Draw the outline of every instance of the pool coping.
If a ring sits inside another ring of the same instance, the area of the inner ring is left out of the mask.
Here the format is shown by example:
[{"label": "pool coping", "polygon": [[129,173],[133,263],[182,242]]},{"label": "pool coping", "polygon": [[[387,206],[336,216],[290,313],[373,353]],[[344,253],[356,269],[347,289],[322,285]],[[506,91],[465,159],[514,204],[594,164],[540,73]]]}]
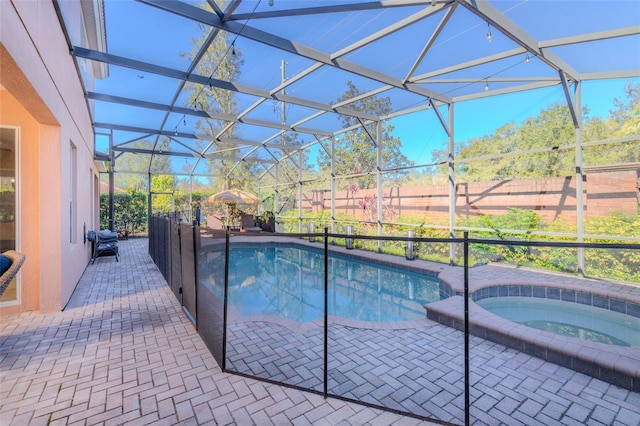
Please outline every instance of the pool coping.
[{"label": "pool coping", "polygon": [[[425,273],[433,276],[437,276],[442,272],[454,269],[459,267],[452,266],[436,262],[419,259],[414,259],[410,260],[405,257],[389,254],[357,249],[348,249],[343,246],[329,244],[328,249],[331,253],[335,253],[347,257],[358,259],[364,259],[374,263],[419,273]],[[322,242],[318,240],[311,242],[306,239],[276,235],[277,240],[268,239],[263,236],[246,236],[233,236],[229,239],[233,245],[240,245],[246,242],[249,244],[280,245],[297,245],[322,251],[324,248]]]},{"label": "pool coping", "polygon": [[[640,391],[640,348],[618,346],[586,341],[521,325],[503,318],[480,307],[474,300],[490,297],[491,288],[498,287],[503,291],[494,297],[516,295],[523,297],[542,297],[560,300],[606,308],[618,313],[621,309],[611,309],[610,300],[625,302],[625,313],[637,317],[640,306],[640,287],[624,283],[593,278],[582,278],[567,274],[501,264],[490,264],[469,268],[469,332],[474,335],[506,346],[636,392]],[[439,275],[440,279],[452,288],[455,297],[426,305],[427,317],[460,330],[464,329],[463,314],[464,277],[462,271],[449,270]],[[609,307],[597,306],[600,299],[608,299]],[[591,303],[584,303],[586,299],[579,300],[580,295],[590,295]],[[522,288],[531,288],[531,293],[523,294]],[[554,292],[548,293],[547,288],[552,288]],[[633,312],[627,312],[630,305]]]},{"label": "pool coping", "polygon": [[[437,322],[430,320],[426,317],[420,319],[403,321],[389,322],[380,322],[355,320],[337,316],[329,315],[328,320],[329,326],[335,325],[350,328],[354,328],[380,330],[393,330],[412,329],[437,325]],[[306,333],[311,330],[325,327],[323,317],[308,322],[300,323],[294,320],[287,318],[269,315],[241,316],[231,309],[228,309],[228,320],[235,323],[254,322],[266,322],[279,325],[297,333]]]},{"label": "pool coping", "polygon": [[[586,341],[524,326],[503,318],[484,309],[469,299],[469,333],[476,336],[554,363],[636,392],[640,391],[640,352],[638,348],[618,346]],[[464,296],[457,295],[450,298],[426,305],[427,317],[442,324],[464,331]]]}]

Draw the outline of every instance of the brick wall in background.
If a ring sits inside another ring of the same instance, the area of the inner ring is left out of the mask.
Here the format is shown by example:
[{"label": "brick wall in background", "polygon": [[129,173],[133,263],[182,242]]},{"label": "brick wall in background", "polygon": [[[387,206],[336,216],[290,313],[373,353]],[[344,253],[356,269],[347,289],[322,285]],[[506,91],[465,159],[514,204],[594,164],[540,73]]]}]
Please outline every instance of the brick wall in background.
[{"label": "brick wall in background", "polygon": [[[535,211],[550,222],[560,216],[569,220],[575,220],[576,214],[575,177],[550,177],[482,182],[457,183],[457,194],[456,213],[458,217],[467,217],[480,214],[498,215],[506,213],[510,207]],[[636,164],[632,167],[596,168],[587,171],[584,185],[585,195],[585,218],[609,215],[612,210],[629,214],[638,214],[640,169]],[[383,189],[383,205],[394,207],[400,214],[425,216],[439,222],[445,222],[448,217],[448,184],[417,187],[396,187]],[[359,190],[355,197],[346,191],[336,191],[336,212],[354,215],[359,219],[367,219],[357,200],[375,194],[377,190]],[[303,194],[303,209],[316,212],[325,210],[330,212],[331,200],[329,191],[311,191]]]}]

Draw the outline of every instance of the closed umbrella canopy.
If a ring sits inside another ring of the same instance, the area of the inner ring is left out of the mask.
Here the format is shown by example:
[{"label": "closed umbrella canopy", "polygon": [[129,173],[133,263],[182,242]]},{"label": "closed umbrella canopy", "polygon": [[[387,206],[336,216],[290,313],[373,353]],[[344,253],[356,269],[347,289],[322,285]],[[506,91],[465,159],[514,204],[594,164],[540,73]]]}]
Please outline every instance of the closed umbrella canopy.
[{"label": "closed umbrella canopy", "polygon": [[219,202],[241,204],[257,204],[261,201],[258,197],[250,193],[237,189],[229,189],[217,193],[209,197],[207,201],[214,202]]}]

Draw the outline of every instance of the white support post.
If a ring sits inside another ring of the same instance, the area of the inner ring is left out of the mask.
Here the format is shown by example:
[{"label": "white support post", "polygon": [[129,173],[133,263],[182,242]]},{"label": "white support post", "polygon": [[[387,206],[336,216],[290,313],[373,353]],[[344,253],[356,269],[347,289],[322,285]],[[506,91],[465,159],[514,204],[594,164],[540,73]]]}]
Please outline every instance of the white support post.
[{"label": "white support post", "polygon": [[331,137],[331,142],[330,162],[331,168],[331,225],[332,233],[336,233],[335,226],[335,216],[336,218],[335,209],[335,193],[336,189],[335,180],[335,164],[334,160],[335,150],[335,137]]},{"label": "white support post", "polygon": [[177,217],[176,211],[175,200],[176,184],[176,180],[175,176],[172,177],[171,200],[171,210],[174,217],[174,218]]},{"label": "white support post", "polygon": [[257,215],[259,216],[263,215],[262,214],[262,184],[260,176],[258,179],[257,186],[257,193],[258,197],[261,201],[257,205]]},{"label": "white support post", "polygon": [[[575,104],[574,108],[577,121],[577,126],[575,130],[576,147],[575,150],[576,174],[576,208],[577,242],[581,243],[584,242],[584,235],[585,231],[584,224],[584,182],[585,176],[583,170],[582,122],[581,105],[581,81],[575,82]],[[585,253],[584,248],[578,248],[577,252],[578,272],[580,276],[585,276]]]},{"label": "white support post", "polygon": [[147,180],[148,178],[147,185],[148,189],[147,200],[148,205],[147,206],[147,229],[150,230],[151,228],[151,220],[153,212],[152,207],[152,189],[151,184],[152,180],[150,171],[148,171],[147,174]]},{"label": "white support post", "polygon": [[275,222],[274,226],[276,229],[273,229],[277,232],[277,218],[279,211],[278,213],[279,199],[279,163],[275,163],[275,176],[274,199],[274,204],[273,209]]},{"label": "white support post", "polygon": [[114,217],[115,212],[114,201],[114,197],[115,179],[114,175],[115,165],[115,156],[113,148],[113,129],[109,136],[109,158],[110,166],[108,172],[109,182],[108,205],[108,228],[111,232],[115,230]]},{"label": "white support post", "polygon": [[[225,227],[228,231],[233,224],[230,220],[229,213],[229,204],[225,202]],[[225,187],[224,185],[225,191],[229,189],[229,175],[225,176]]]},{"label": "white support post", "polygon": [[[192,195],[193,189],[193,176],[191,173],[189,176],[189,220],[192,225],[194,221],[193,212],[194,214],[193,203],[193,199]],[[197,221],[200,218],[196,218]]]},{"label": "white support post", "polygon": [[303,219],[303,197],[302,174],[302,156],[301,152],[298,152],[298,198],[299,202],[298,205],[298,213],[299,217],[298,219],[299,225],[299,233],[302,233]]},{"label": "white support post", "polygon": [[[449,230],[450,238],[455,238],[455,231],[456,203],[457,194],[455,180],[455,163],[454,128],[454,105],[452,102],[448,107],[449,128],[448,149],[449,187]],[[451,244],[450,247],[450,264],[454,265],[456,260],[455,245]]]},{"label": "white support post", "polygon": [[[377,195],[377,232],[379,237],[382,236],[382,229],[383,213],[382,209],[383,205],[382,200],[382,176],[381,172],[382,166],[382,162],[381,133],[381,122],[377,120],[376,127],[376,173]],[[382,252],[383,248],[383,244],[382,240],[378,240],[378,252]]]}]

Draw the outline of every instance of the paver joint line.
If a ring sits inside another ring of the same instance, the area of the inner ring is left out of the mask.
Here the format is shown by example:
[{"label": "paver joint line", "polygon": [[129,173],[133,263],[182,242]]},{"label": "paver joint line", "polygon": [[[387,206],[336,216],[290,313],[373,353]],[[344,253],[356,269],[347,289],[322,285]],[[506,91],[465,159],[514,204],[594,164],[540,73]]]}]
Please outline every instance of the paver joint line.
[{"label": "paver joint line", "polygon": [[[117,264],[110,258],[98,258],[85,272],[65,311],[49,314],[30,312],[3,317],[0,322],[0,361],[2,385],[0,389],[0,418],[13,424],[123,424],[244,424],[279,424],[297,422],[304,424],[427,424],[418,420],[336,399],[324,400],[321,396],[221,372],[148,253],[148,239],[134,238],[121,242],[121,260]],[[386,402],[394,409],[401,407],[458,423],[462,417],[462,336],[458,331],[426,320],[413,328],[372,330],[332,324],[331,391],[345,398],[361,398],[374,403]],[[640,395],[481,339],[472,337],[473,372],[472,399],[478,423],[506,423],[538,424],[547,420],[563,424],[598,422],[623,424],[632,416],[640,417]],[[322,345],[322,328],[302,327],[295,333],[276,321],[230,322],[230,366],[280,374],[296,385],[321,386],[322,363],[315,350]]]}]

